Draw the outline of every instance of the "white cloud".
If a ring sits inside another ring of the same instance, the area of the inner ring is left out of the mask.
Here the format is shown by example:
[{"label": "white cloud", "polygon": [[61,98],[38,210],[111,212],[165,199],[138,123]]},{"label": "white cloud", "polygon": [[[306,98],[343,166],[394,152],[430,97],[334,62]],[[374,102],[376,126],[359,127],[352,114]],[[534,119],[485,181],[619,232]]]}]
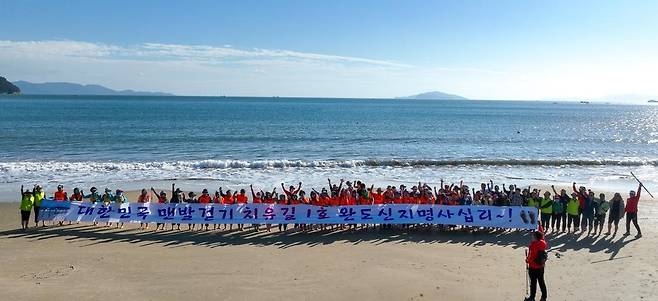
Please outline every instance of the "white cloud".
[{"label": "white cloud", "polygon": [[0,73],[11,80],[26,80],[34,82],[61,81],[102,84],[111,88],[170,92],[181,95],[212,95],[342,97],[391,97],[437,90],[477,99],[539,99],[567,97],[594,98],[604,95],[633,93],[651,95],[658,95],[652,74],[658,67],[657,62],[644,60],[602,63],[596,61],[586,62],[545,62],[541,61],[523,62],[497,70],[475,66],[440,67],[434,66],[419,67],[398,62],[365,58],[271,49],[241,49],[230,45],[218,46],[147,43],[125,46],[79,41],[0,41]]},{"label": "white cloud", "polygon": [[255,49],[247,50],[234,48],[228,45],[222,47],[201,45],[189,45],[146,43],[129,46],[122,46],[76,41],[14,41],[0,40],[0,49],[4,56],[27,57],[67,57],[144,60],[148,61],[159,60],[176,60],[196,62],[238,62],[250,59],[269,59],[304,60],[339,63],[355,63],[379,66],[404,68],[411,66],[394,62],[354,57],[299,52],[287,50]]},{"label": "white cloud", "polygon": [[240,49],[229,45],[219,46],[146,43],[136,45],[124,46],[78,41],[6,41],[0,41],[0,65],[4,74],[13,80],[27,80],[35,82],[56,81],[68,81],[82,83],[98,83],[112,88],[161,91],[184,95],[213,95],[217,94],[267,96],[275,95],[288,96],[364,97],[389,97],[437,89],[437,75],[442,73],[483,72],[478,70],[456,69],[425,69],[397,62],[354,57],[271,49]]}]

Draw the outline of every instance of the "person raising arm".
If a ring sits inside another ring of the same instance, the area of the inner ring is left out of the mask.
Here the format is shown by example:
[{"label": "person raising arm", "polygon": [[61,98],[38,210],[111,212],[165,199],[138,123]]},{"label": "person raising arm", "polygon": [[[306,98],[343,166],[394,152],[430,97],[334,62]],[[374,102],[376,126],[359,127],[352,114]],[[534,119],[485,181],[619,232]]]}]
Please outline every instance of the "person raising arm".
[{"label": "person raising arm", "polygon": [[281,186],[285,194],[287,195],[288,199],[292,198],[293,195],[297,195],[297,193],[301,190],[302,184],[302,182],[300,182],[299,181],[298,186],[295,190],[295,187],[291,185],[287,191],[284,184],[285,183],[281,183]]},{"label": "person raising arm", "polygon": [[632,222],[637,231],[636,238],[641,238],[642,236],[640,227],[638,223],[637,217],[638,209],[638,205],[641,195],[643,185],[640,183],[638,187],[637,192],[631,190],[629,193],[629,197],[626,202],[625,210],[626,216],[626,231],[624,237],[630,235],[630,223]]}]

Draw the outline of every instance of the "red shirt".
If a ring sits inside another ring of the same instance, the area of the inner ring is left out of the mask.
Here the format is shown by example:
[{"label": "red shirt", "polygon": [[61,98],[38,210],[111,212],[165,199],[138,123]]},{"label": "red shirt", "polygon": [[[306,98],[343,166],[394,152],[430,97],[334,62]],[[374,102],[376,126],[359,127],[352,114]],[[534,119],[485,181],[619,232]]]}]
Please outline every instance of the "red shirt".
[{"label": "red shirt", "polygon": [[67,193],[63,191],[56,191],[54,194],[54,200],[59,201],[63,201],[67,200]]},{"label": "red shirt", "polygon": [[372,196],[374,200],[373,203],[377,205],[384,204],[384,195],[381,193],[373,193]]},{"label": "red shirt", "polygon": [[229,204],[233,204],[233,197],[230,195],[226,195],[228,196],[223,196],[222,199],[222,204],[228,205]]},{"label": "red shirt", "polygon": [[151,196],[147,194],[148,195],[141,195],[141,193],[138,197],[138,201],[139,203],[143,203],[150,202],[151,198]]},{"label": "red shirt", "polygon": [[246,204],[248,200],[248,198],[247,196],[242,194],[238,194],[236,198],[237,198],[237,203],[240,204]]},{"label": "red shirt", "polygon": [[628,213],[637,213],[638,211],[638,205],[640,197],[638,192],[638,194],[635,197],[629,198],[627,200],[625,208],[625,212]]},{"label": "red shirt", "polygon": [[262,203],[261,198],[257,197],[254,196],[253,199],[253,203],[256,204]]},{"label": "red shirt", "polygon": [[317,198],[310,198],[310,204],[316,206],[321,206],[321,201],[319,197],[315,197]]},{"label": "red shirt", "polygon": [[545,265],[543,264],[539,264],[535,262],[535,258],[537,257],[538,252],[543,250],[544,252],[547,248],[547,244],[546,241],[542,239],[543,240],[533,240],[530,245],[529,248],[529,252],[526,261],[531,269],[537,269],[541,268]]},{"label": "red shirt", "polygon": [[83,194],[76,194],[74,193],[70,198],[71,201],[82,201],[83,196],[81,195]]},{"label": "red shirt", "polygon": [[577,197],[579,201],[579,206],[580,208],[584,208],[585,200],[585,196],[582,195],[578,189],[577,191],[575,184],[573,186],[573,190],[577,195]]},{"label": "red shirt", "polygon": [[203,203],[206,204],[211,202],[211,197],[208,195],[201,194],[203,195],[199,196],[198,201],[199,203]]}]

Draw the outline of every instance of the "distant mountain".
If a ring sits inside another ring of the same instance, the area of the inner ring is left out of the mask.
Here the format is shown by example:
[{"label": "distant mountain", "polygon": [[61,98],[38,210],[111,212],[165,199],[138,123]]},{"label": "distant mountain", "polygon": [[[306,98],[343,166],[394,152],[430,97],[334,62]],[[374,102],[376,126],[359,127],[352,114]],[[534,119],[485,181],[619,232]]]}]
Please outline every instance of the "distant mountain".
[{"label": "distant mountain", "polygon": [[21,90],[16,86],[10,82],[5,78],[0,76],[0,94],[17,94],[21,92]]},{"label": "distant mountain", "polygon": [[433,92],[428,92],[409,96],[403,97],[397,97],[397,99],[412,99],[433,100],[466,100],[468,99],[457,95],[445,93],[437,91],[431,91]]},{"label": "distant mountain", "polygon": [[33,83],[25,81],[17,81],[13,83],[19,87],[23,94],[37,94],[60,95],[114,95],[137,96],[172,96],[173,94],[158,92],[149,92],[129,90],[115,90],[99,85],[83,85],[74,83],[60,82]]}]

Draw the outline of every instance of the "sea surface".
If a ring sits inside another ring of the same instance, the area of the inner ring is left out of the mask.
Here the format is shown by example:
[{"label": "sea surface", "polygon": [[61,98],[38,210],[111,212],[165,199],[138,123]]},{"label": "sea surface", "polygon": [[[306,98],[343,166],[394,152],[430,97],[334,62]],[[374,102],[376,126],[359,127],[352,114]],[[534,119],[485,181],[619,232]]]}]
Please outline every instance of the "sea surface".
[{"label": "sea surface", "polygon": [[304,182],[306,187],[320,188],[329,179],[359,179],[378,185],[394,185],[426,182],[436,186],[441,179],[456,183],[461,180],[472,185],[491,179],[498,183],[569,185],[573,181],[594,187],[626,191],[636,184],[630,176],[631,170],[649,186],[658,187],[658,106],[504,101],[448,101],[365,99],[183,97],[88,96],[0,96],[0,195],[2,200],[10,200],[22,184],[30,187],[38,182],[51,192],[59,182],[70,189],[75,186],[87,188],[91,186],[130,189],[154,186],[164,189],[174,182],[185,189],[247,188],[249,183],[267,189],[286,183]]}]

